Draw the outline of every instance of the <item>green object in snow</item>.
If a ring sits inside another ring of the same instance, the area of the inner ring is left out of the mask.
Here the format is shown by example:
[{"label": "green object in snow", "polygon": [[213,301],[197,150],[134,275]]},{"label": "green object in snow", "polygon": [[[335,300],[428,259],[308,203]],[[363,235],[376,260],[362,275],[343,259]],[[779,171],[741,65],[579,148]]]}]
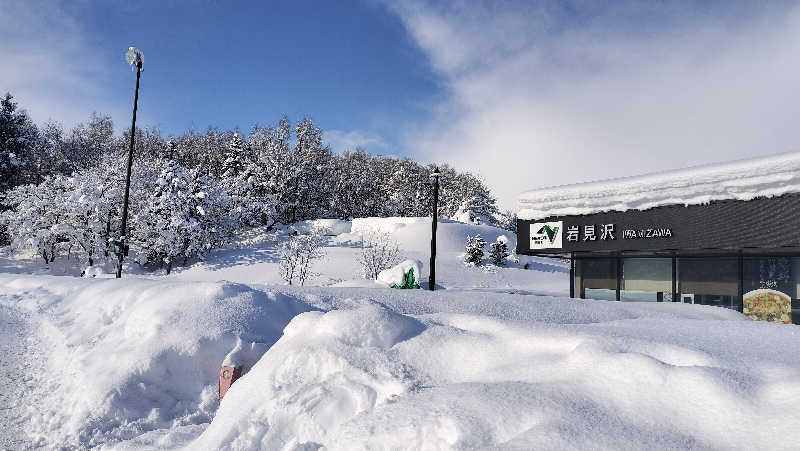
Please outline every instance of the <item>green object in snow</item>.
[{"label": "green object in snow", "polygon": [[419,289],[420,287],[414,276],[414,269],[410,267],[409,271],[404,273],[402,285],[393,284],[391,288],[400,289]]}]

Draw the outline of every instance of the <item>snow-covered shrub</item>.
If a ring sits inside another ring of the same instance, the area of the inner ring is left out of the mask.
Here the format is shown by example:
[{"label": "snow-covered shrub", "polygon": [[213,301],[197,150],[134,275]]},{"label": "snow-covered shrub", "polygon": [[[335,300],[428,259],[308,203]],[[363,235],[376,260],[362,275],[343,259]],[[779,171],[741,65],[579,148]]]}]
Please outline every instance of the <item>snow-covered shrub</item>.
[{"label": "snow-covered shrub", "polygon": [[287,240],[278,245],[278,253],[280,257],[280,261],[279,270],[282,278],[291,286],[296,277],[302,286],[307,279],[319,275],[311,271],[314,261],[326,256],[322,248],[325,241],[326,230],[317,228],[311,230],[309,234],[299,234],[293,235]]},{"label": "snow-covered shrub", "polygon": [[493,264],[500,266],[504,266],[506,259],[509,255],[508,244],[508,240],[503,234],[497,237],[495,242],[491,243],[489,257]]},{"label": "snow-covered shrub", "polygon": [[380,272],[397,264],[400,259],[400,252],[397,242],[393,240],[388,233],[376,232],[369,232],[361,236],[361,248],[358,259],[364,279],[376,280]]},{"label": "snow-covered shrub", "polygon": [[465,262],[474,265],[479,265],[482,263],[484,256],[484,248],[487,243],[478,233],[474,236],[467,236],[466,251],[464,258]]},{"label": "snow-covered shrub", "polygon": [[405,260],[394,266],[384,270],[379,273],[376,279],[379,282],[393,288],[408,289],[420,289],[419,285],[421,274],[422,262],[415,260]]}]

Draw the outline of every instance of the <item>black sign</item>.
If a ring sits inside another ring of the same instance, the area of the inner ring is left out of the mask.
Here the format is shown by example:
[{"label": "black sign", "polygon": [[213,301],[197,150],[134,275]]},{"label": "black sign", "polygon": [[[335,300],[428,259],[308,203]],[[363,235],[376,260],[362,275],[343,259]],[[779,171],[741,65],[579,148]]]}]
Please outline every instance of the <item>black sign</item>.
[{"label": "black sign", "polygon": [[[691,206],[673,205],[641,210],[546,218],[532,221],[518,220],[517,253],[522,254],[564,253],[587,251],[636,251],[800,247],[800,195],[788,194],[779,197],[754,199],[749,201],[726,200]],[[530,250],[530,225],[536,223],[562,221],[562,248]]]}]

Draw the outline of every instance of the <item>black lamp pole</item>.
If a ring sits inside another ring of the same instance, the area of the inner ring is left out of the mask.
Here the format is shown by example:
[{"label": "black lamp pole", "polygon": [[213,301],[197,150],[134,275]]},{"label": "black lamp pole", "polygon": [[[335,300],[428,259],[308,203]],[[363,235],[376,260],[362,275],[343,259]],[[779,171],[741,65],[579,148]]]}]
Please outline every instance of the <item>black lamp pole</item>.
[{"label": "black lamp pole", "polygon": [[141,54],[138,50],[131,47],[126,55],[130,64],[135,64],[137,68],[137,72],[132,121],[129,150],[127,165],[127,171],[124,195],[120,238],[117,243],[118,266],[117,267],[116,278],[121,278],[123,261],[124,256],[126,256],[128,247],[127,240],[127,224],[130,186],[135,138],[135,129],[138,101],[138,93],[140,81],[140,77],[143,61]]},{"label": "black lamp pole", "polygon": [[439,182],[440,172],[438,168],[434,168],[433,172],[430,176],[433,187],[433,192],[432,225],[431,248],[430,266],[429,285],[429,291],[435,291],[435,269],[436,247],[436,238],[438,219],[438,208],[439,186]]}]

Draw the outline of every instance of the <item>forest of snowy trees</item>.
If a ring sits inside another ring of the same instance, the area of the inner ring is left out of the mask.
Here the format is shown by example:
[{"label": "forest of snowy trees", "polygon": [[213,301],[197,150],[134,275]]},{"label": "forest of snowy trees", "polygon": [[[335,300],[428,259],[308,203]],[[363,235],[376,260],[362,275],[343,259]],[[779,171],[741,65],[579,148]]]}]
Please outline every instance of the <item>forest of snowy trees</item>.
[{"label": "forest of snowy trees", "polygon": [[[434,167],[410,160],[371,155],[362,150],[334,154],[323,141],[323,131],[308,117],[293,125],[286,117],[269,126],[254,125],[245,138],[236,131],[220,132],[212,128],[202,134],[189,130],[179,137],[165,139],[157,128],[136,129],[136,134],[128,237],[142,264],[172,265],[174,261],[194,258],[222,244],[243,228],[277,223],[288,224],[307,219],[385,216],[422,216],[430,214],[432,194],[428,176]],[[65,132],[61,124],[49,122],[38,127],[7,93],[0,101],[0,243],[10,243],[17,248],[34,248],[44,261],[51,262],[60,254],[82,254],[91,266],[98,259],[114,258],[110,249],[112,239],[118,239],[129,132],[116,137],[111,117],[93,114],[88,122]],[[440,216],[513,227],[512,215],[499,213],[492,195],[483,181],[474,175],[441,165]]]}]

